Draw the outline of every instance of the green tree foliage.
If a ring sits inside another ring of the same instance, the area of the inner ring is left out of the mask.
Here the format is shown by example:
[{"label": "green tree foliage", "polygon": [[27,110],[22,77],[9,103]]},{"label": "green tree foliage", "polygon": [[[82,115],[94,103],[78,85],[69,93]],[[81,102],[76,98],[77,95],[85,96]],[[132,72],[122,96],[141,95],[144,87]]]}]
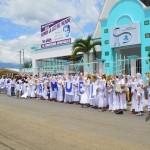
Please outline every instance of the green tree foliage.
[{"label": "green tree foliage", "polygon": [[89,59],[90,51],[93,50],[93,53],[96,57],[96,48],[94,48],[98,45],[101,45],[101,42],[99,41],[93,41],[92,39],[92,35],[90,35],[85,39],[76,39],[73,44],[72,51],[71,60],[76,60],[76,57],[78,53],[80,53],[87,54],[88,58],[88,63],[89,61]]}]

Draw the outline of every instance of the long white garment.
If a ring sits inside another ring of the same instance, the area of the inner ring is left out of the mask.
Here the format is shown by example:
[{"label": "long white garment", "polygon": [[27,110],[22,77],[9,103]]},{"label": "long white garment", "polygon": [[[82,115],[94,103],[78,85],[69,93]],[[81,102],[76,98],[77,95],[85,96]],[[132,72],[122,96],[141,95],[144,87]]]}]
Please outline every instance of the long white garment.
[{"label": "long white garment", "polygon": [[150,86],[147,87],[148,95],[148,110],[150,113]]},{"label": "long white garment", "polygon": [[73,102],[74,95],[73,86],[73,81],[71,79],[67,79],[65,83],[65,97],[64,102]]},{"label": "long white garment", "polygon": [[121,93],[122,102],[123,106],[123,109],[127,109],[127,103],[126,98],[127,86],[126,88],[127,85],[125,83],[125,79],[123,79],[120,81],[120,85],[125,85],[124,91]]},{"label": "long white garment", "polygon": [[96,96],[97,92],[96,93],[98,82],[99,81],[94,81],[96,82],[91,82],[90,85],[90,91],[89,102],[91,106],[97,106]]},{"label": "long white garment", "polygon": [[100,83],[99,84],[97,88],[97,93],[96,97],[97,105],[99,108],[103,108],[107,106],[106,99],[106,94],[105,96],[106,93],[105,92],[106,86],[104,81],[102,80],[98,82]]},{"label": "long white garment", "polygon": [[89,100],[88,102],[88,93],[86,92],[87,88],[85,84],[82,89],[82,91],[80,103],[83,104],[88,104]]},{"label": "long white garment", "polygon": [[52,99],[56,99],[57,97],[57,93],[58,89],[57,84],[55,77],[54,77],[50,79],[50,98]]},{"label": "long white garment", "polygon": [[58,91],[57,92],[57,101],[61,102],[62,100],[63,102],[63,82],[60,78],[57,82]]},{"label": "long white garment", "polygon": [[21,98],[25,98],[25,99],[29,97],[30,97],[30,92],[31,94],[30,89],[30,85],[28,83],[24,84],[24,85],[26,89],[25,93],[21,96]]},{"label": "long white garment", "polygon": [[111,82],[107,84],[107,91],[108,97],[107,95],[108,99],[109,110],[113,110],[113,104],[114,106],[113,101],[113,87],[111,83]]},{"label": "long white garment", "polygon": [[133,111],[131,110],[135,110],[136,106],[137,94],[136,90],[137,88],[137,82],[132,82],[131,87],[132,98],[131,101],[131,106],[130,110]]},{"label": "long white garment", "polygon": [[121,80],[117,80],[116,83],[116,90],[115,88],[116,92],[116,99],[117,97],[116,106],[117,110],[120,109],[126,109],[124,106],[124,104],[126,100],[126,98],[124,101],[125,95],[124,97],[125,93],[122,93],[121,85],[125,83],[124,82],[123,79],[119,79]]},{"label": "long white garment", "polygon": [[10,82],[7,84],[8,88],[8,95],[11,96],[11,82]]},{"label": "long white garment", "polygon": [[74,94],[73,101],[75,102],[79,102],[79,98],[78,89],[78,83],[79,81],[78,80],[74,80],[73,83],[73,88]]},{"label": "long white garment", "polygon": [[36,86],[34,82],[31,86],[31,97],[34,98],[35,98],[35,92]]},{"label": "long white garment", "polygon": [[144,90],[140,87],[137,88],[137,93],[136,106],[135,110],[136,112],[140,112],[143,111],[143,104]]},{"label": "long white garment", "polygon": [[47,85],[44,85],[42,96],[46,101],[48,98],[48,92]]}]

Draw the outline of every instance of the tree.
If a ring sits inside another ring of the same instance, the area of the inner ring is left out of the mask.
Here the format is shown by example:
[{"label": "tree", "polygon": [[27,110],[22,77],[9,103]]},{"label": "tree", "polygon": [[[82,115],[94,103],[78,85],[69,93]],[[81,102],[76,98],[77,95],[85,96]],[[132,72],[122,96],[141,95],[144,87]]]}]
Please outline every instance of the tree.
[{"label": "tree", "polygon": [[71,59],[74,60],[75,60],[78,53],[82,53],[87,55],[87,60],[89,64],[89,59],[90,51],[93,50],[93,53],[96,57],[96,48],[94,48],[98,45],[101,45],[101,42],[99,41],[92,41],[92,35],[90,35],[85,39],[76,39],[73,44],[72,51]]},{"label": "tree", "polygon": [[26,60],[24,64],[23,65],[24,68],[31,68],[32,66],[32,61]]}]

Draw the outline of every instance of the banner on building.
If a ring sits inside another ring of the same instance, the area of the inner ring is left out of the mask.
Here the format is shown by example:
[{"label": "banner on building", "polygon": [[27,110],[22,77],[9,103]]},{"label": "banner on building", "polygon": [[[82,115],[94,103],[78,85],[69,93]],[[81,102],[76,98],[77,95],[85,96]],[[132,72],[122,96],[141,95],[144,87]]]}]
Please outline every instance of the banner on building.
[{"label": "banner on building", "polygon": [[140,24],[138,23],[133,23],[133,24],[122,26],[120,26],[110,29],[110,42],[111,48],[121,47],[123,46],[134,45],[139,44],[141,43],[140,32]]},{"label": "banner on building", "polygon": [[41,25],[41,37],[42,41],[41,48],[47,48],[47,47],[59,45],[64,44],[71,43],[71,34],[70,17],[68,17],[58,20],[45,24]]}]

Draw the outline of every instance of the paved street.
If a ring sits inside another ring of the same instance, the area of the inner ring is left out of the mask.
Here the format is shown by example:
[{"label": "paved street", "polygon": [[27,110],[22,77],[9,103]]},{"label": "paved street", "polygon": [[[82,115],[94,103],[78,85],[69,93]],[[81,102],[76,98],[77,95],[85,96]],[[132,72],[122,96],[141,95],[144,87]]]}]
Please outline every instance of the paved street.
[{"label": "paved street", "polygon": [[150,149],[150,122],[145,122],[146,115],[139,117],[129,114],[131,112],[127,111],[124,115],[116,115],[112,113],[108,112],[100,112],[97,110],[90,108],[82,108],[78,105],[73,104],[73,105],[61,103],[51,102],[42,100],[30,99],[27,100],[23,99],[10,98],[1,94],[0,97],[0,150],[112,150],[110,149],[117,150],[146,150]]}]

